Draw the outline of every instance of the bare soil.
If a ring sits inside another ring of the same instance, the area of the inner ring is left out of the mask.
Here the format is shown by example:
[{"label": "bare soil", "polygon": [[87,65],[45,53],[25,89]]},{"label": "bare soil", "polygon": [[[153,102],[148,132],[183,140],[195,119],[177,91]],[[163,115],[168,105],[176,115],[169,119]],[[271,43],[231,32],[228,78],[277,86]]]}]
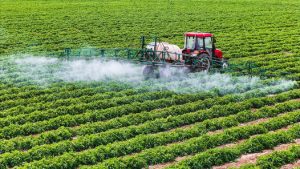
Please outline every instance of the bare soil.
[{"label": "bare soil", "polygon": [[168,130],[169,131],[173,131],[179,129],[186,129],[190,128],[196,124],[188,124],[190,125],[186,125],[175,128]]},{"label": "bare soil", "polygon": [[162,169],[174,164],[181,161],[186,159],[192,156],[183,156],[181,157],[177,157],[175,160],[175,161],[164,163],[159,164],[155,165],[149,166],[149,169]]},{"label": "bare soil", "polygon": [[281,169],[290,169],[298,167],[300,167],[300,158],[299,160],[291,164],[288,164],[281,167]]}]

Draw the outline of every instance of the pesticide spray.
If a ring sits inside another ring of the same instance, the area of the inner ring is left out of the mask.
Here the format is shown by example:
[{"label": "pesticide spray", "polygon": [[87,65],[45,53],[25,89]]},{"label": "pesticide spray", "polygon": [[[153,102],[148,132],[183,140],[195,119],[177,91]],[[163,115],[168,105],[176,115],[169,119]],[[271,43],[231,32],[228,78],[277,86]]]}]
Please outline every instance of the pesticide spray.
[{"label": "pesticide spray", "polygon": [[40,85],[50,85],[54,82],[61,81],[70,83],[75,82],[89,82],[100,81],[109,83],[110,81],[128,84],[135,88],[146,88],[153,91],[162,90],[169,90],[178,93],[192,93],[204,91],[218,90],[223,94],[244,92],[253,89],[260,89],[262,90],[269,86],[274,86],[287,90],[293,87],[297,83],[287,80],[274,80],[268,83],[258,77],[238,76],[234,76],[227,74],[216,73],[210,74],[203,72],[187,74],[186,75],[185,70],[181,70],[177,68],[168,68],[165,72],[165,77],[160,79],[155,79],[145,80],[142,74],[143,66],[122,61],[94,59],[89,59],[63,60],[55,58],[41,57],[24,56],[17,58],[12,58],[10,65],[14,65],[19,76],[28,80],[31,80]]}]

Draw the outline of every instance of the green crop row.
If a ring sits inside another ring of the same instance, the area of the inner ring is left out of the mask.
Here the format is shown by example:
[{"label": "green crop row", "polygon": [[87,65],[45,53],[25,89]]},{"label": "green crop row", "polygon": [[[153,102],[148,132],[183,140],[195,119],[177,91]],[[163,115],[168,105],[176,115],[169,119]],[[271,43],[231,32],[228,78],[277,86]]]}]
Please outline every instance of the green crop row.
[{"label": "green crop row", "polygon": [[294,162],[298,159],[300,158],[300,145],[292,145],[288,150],[280,151],[276,151],[270,154],[262,156],[258,158],[257,164],[260,168],[265,169],[277,168],[286,164]]},{"label": "green crop row", "polygon": [[297,81],[298,84],[300,84],[300,73],[296,73],[294,74],[286,75],[287,78]]},{"label": "green crop row", "polygon": [[[64,159],[73,156],[72,160],[65,160],[69,162],[61,163],[57,162],[55,166],[59,168],[65,165],[71,168],[76,168],[78,165],[87,164],[91,165],[104,160],[108,158],[112,158],[120,156],[138,152],[146,149],[170,143],[180,141],[194,137],[198,137],[208,132],[209,131],[213,131],[218,129],[227,128],[239,125],[240,122],[250,121],[255,118],[259,114],[263,116],[264,111],[260,111],[260,113],[257,113],[251,117],[250,116],[244,117],[250,112],[245,111],[232,116],[206,120],[202,122],[198,123],[187,129],[181,129],[171,130],[167,132],[160,133],[149,135],[141,135],[135,138],[121,142],[114,143],[104,146],[98,146],[97,148],[76,153],[65,153],[64,155],[51,158],[50,159],[33,162],[33,166],[37,166],[41,164],[47,168],[51,165],[51,161],[61,161],[58,159]],[[298,108],[294,106],[287,108],[288,103],[277,105],[279,109],[269,109],[269,107],[264,108],[264,110],[269,110],[269,115],[273,116],[288,109],[293,109]]]},{"label": "green crop row", "polygon": [[[65,152],[72,151],[77,151],[82,150],[99,145],[106,144],[117,141],[125,140],[136,136],[140,134],[148,134],[153,132],[157,132],[165,130],[176,127],[181,125],[188,124],[188,123],[184,121],[193,121],[197,120],[184,115],[188,117],[179,117],[183,120],[177,120],[176,116],[171,120],[163,118],[148,122],[142,124],[137,126],[130,126],[123,128],[118,129],[110,130],[106,132],[79,137],[74,140],[69,140],[56,143],[48,145],[37,146],[31,149],[26,152],[14,151],[10,153],[5,153],[0,156],[4,161],[0,161],[4,163],[11,163],[8,161],[14,161],[15,166],[17,161],[12,159],[19,159],[17,164],[26,161],[36,160],[49,155],[59,155]],[[226,106],[226,110],[224,106],[218,106],[212,110],[216,111],[222,108],[222,112],[226,111],[227,114],[232,112],[235,109],[238,111],[242,108],[241,104],[238,108],[231,108],[234,106],[231,104]],[[198,118],[204,118],[207,116],[212,116],[211,113],[213,111],[208,111],[204,117],[200,116],[200,114]],[[200,113],[194,113],[196,115]],[[16,154],[20,154],[17,157]],[[168,123],[166,122],[171,121]]]},{"label": "green crop row", "polygon": [[0,94],[1,96],[15,94],[21,92],[25,92],[26,90],[26,92],[30,91],[41,90],[41,88],[37,86],[33,85],[31,85],[20,87],[16,87],[3,84],[0,84]]},{"label": "green crop row", "polygon": [[298,63],[292,60],[293,61],[288,62],[284,62],[280,64],[275,64],[276,62],[272,64],[266,66],[262,66],[262,68],[267,69],[275,70],[289,67],[293,67],[298,66]]},{"label": "green crop row", "polygon": [[[75,115],[70,115],[71,113],[64,116],[59,116],[55,118],[50,119],[46,121],[42,121],[34,123],[26,123],[22,125],[14,124],[8,126],[0,129],[0,138],[11,138],[16,136],[33,134],[52,129],[56,129],[62,126],[75,126],[75,125],[93,121],[107,120],[113,118],[132,113],[138,113],[142,111],[148,111],[156,109],[170,106],[174,104],[180,104],[194,101],[203,99],[214,96],[217,94],[212,92],[208,93],[204,92],[204,93],[191,94],[183,95],[174,95],[173,97],[150,101],[139,102],[135,102],[128,104],[110,108],[108,109],[96,111],[89,111],[85,112],[85,110],[81,107],[77,107],[76,112],[72,113],[78,113],[79,110],[86,113]],[[45,114],[45,116],[49,116],[49,114]]]},{"label": "green crop row", "polygon": [[[274,62],[289,59],[297,59],[297,55],[299,54],[287,54],[283,52],[279,52],[281,53],[275,53],[268,55],[264,54],[262,55],[258,55],[250,57],[244,58],[237,58],[233,60],[234,63],[244,62],[251,61],[249,62],[254,62],[260,66],[264,65],[268,65],[271,63],[269,62],[274,63]],[[296,61],[298,60],[294,60]]]},{"label": "green crop row", "polygon": [[[100,93],[95,93],[95,94],[87,92],[86,94],[76,90],[68,91],[59,91],[59,92],[55,94],[45,95],[47,96],[34,97],[27,99],[7,100],[9,101],[2,102],[6,110],[1,111],[0,113],[0,117],[3,118],[9,116],[15,116],[21,114],[27,114],[36,110],[44,110],[61,106],[67,106],[73,104],[82,103],[86,103],[91,102],[97,100],[112,99],[110,98],[129,96],[145,92],[148,90],[144,89],[136,90],[132,89],[124,89],[126,90]],[[73,92],[73,94],[77,93],[77,95],[72,95]],[[66,96],[70,96],[67,99]],[[13,107],[8,109],[7,110],[8,107]]]},{"label": "green crop row", "polygon": [[[7,127],[0,129],[0,133],[2,134],[1,138],[11,138],[20,135],[26,135],[35,133],[39,133],[43,131],[60,128],[58,127],[63,126],[73,126],[86,123],[86,122],[97,121],[101,120],[120,116],[132,113],[137,113],[144,110],[148,111],[152,109],[156,109],[158,107],[162,108],[162,105],[166,105],[165,107],[173,104],[173,103],[177,104],[189,102],[197,100],[201,100],[201,98],[205,98],[205,94],[199,94],[194,97],[184,96],[176,96],[173,100],[155,101],[146,101],[147,104],[131,104],[132,106],[129,105],[121,106],[116,110],[115,108],[108,112],[107,109],[104,113],[100,114],[96,111],[77,115],[72,116],[70,115],[60,116],[56,118],[52,119],[48,121],[43,121],[35,123],[27,123],[23,125],[11,125]],[[259,91],[255,90],[244,93],[245,96],[250,97],[264,96],[264,95],[272,93],[280,92],[282,89],[279,85],[278,88],[270,87],[272,88],[264,88]],[[207,93],[206,96],[207,97],[213,96],[211,94]]]},{"label": "green crop row", "polygon": [[[231,102],[235,102],[244,100],[252,95],[250,95],[244,98],[240,94],[230,95],[213,99],[207,99],[178,106],[178,105],[162,109],[155,110],[148,112],[143,112],[136,114],[130,114],[123,117],[112,119],[108,121],[100,122],[90,123],[73,128],[60,128],[57,130],[47,132],[42,134],[38,136],[21,137],[17,137],[13,139],[0,141],[0,151],[5,152],[10,151],[16,149],[27,149],[32,147],[36,145],[47,144],[71,138],[79,135],[83,135],[101,132],[118,127],[125,127],[131,125],[136,125],[150,120],[154,120],[158,118],[165,118],[169,116],[173,116],[195,111],[208,108],[215,105],[222,105],[227,104]],[[265,100],[284,101],[287,99],[291,99],[296,98],[300,96],[300,90],[295,90],[286,92],[276,95],[278,96],[264,98]],[[264,103],[269,104],[271,102],[262,102]],[[262,106],[260,105],[256,105],[257,107]]]},{"label": "green crop row", "polygon": [[[18,91],[20,90],[15,91],[15,94],[10,94],[2,95],[0,99],[1,101],[0,106],[1,110],[5,110],[6,109],[14,106],[25,105],[32,103],[39,102],[37,101],[47,102],[54,101],[58,99],[63,99],[74,98],[86,95],[92,95],[106,93],[110,93],[118,91],[122,91],[126,89],[127,89],[131,88],[127,86],[117,86],[113,83],[106,83],[108,84],[103,84],[93,88],[82,88],[73,86],[67,87],[55,87],[48,89],[40,89],[27,91],[26,89],[22,90]],[[23,91],[25,90],[26,92]]]},{"label": "green crop row", "polygon": [[[101,132],[111,129],[115,128],[124,127],[131,125],[136,125],[145,122],[149,120],[154,120],[154,119],[167,117],[173,115],[178,115],[194,111],[208,108],[214,105],[223,104],[227,104],[231,102],[235,102],[240,100],[242,96],[234,95],[229,95],[222,97],[215,97],[215,99],[210,98],[194,102],[188,103],[181,105],[177,105],[165,108],[150,111],[146,111],[136,114],[131,114],[116,118],[106,121],[102,121],[93,123],[89,123],[72,128],[68,128],[62,127],[57,130],[45,132],[38,136],[32,137],[33,136],[23,137],[17,137],[9,140],[5,140],[1,141],[0,148],[1,151],[10,151],[14,149],[27,149],[35,145],[37,145],[59,141],[62,139],[69,139],[78,135],[83,135]],[[64,137],[62,137],[62,133],[66,133]]]},{"label": "green crop row", "polygon": [[[279,129],[288,125],[296,123],[300,121],[300,115],[299,111],[287,113],[285,115],[276,117],[270,119],[266,122],[262,122],[258,124],[253,124],[244,126],[240,126],[227,129],[219,133],[213,134],[208,134],[181,142],[164,146],[158,146],[154,148],[145,150],[139,153],[134,154],[126,156],[119,158],[115,158],[109,159],[98,164],[93,166],[89,166],[86,168],[141,168],[156,164],[167,162],[175,160],[176,157],[181,156],[190,155],[196,153],[202,152],[221,145],[230,143],[238,141],[242,139],[246,139],[254,135],[259,134],[263,134],[273,130]],[[199,164],[195,162],[199,166],[206,164],[199,162]],[[24,166],[30,167],[30,163]],[[206,160],[209,160],[211,158],[207,157]],[[207,165],[203,168],[209,168]]]},{"label": "green crop row", "polygon": [[263,57],[261,56],[260,55],[261,59],[254,57],[248,58],[242,61],[253,61],[260,66],[267,66],[272,65],[279,62],[286,63],[291,62],[295,62],[299,61],[298,56],[299,58],[299,54],[293,54],[287,55],[283,53],[281,53],[274,57],[274,55],[271,55],[267,57]]},{"label": "green crop row", "polygon": [[[60,90],[66,90],[66,91],[78,89],[84,89],[78,85],[77,86],[75,85],[58,86],[54,84],[51,87],[47,88],[46,89],[35,85],[30,85],[19,87],[15,87],[12,85],[8,85],[2,84],[4,88],[1,90],[1,94],[0,99],[2,101],[13,99],[22,98],[27,99],[33,97],[31,96],[36,96],[46,94],[52,94]],[[104,87],[104,85],[101,85],[99,82],[99,88],[100,86]]]},{"label": "green crop row", "polygon": [[[43,88],[35,90],[32,90],[33,86],[27,86],[30,90],[28,91],[27,87],[22,87],[15,89],[13,94],[10,93],[6,94],[0,96],[0,100],[1,102],[20,99],[30,99],[37,96],[39,100],[49,101],[53,101],[53,99],[60,98],[78,97],[78,96],[94,94],[106,92],[119,91],[130,88],[132,88],[127,85],[122,85],[112,82],[108,83],[99,83],[99,86],[95,87],[88,88],[88,86],[85,88],[81,87],[81,85],[59,86],[54,86],[50,88],[43,89]],[[64,96],[57,92],[65,92]],[[8,103],[4,104],[1,103],[1,107],[6,105]],[[3,110],[3,108],[0,109]]]},{"label": "green crop row", "polygon": [[[173,168],[179,169],[177,168],[184,169],[201,169],[210,168],[215,165],[220,165],[234,160],[243,154],[259,152],[265,149],[269,149],[274,147],[280,144],[292,142],[295,138],[300,138],[300,124],[296,124],[291,126],[288,130],[280,130],[276,132],[266,133],[268,134],[256,136],[249,139],[232,147],[226,148],[218,148],[206,151],[207,152],[200,153],[190,158],[172,166],[167,168],[169,169]],[[282,118],[280,122],[278,118],[277,124],[271,124],[270,126],[280,125],[278,123],[289,123]],[[300,111],[296,111],[296,116],[300,116]],[[289,115],[285,115],[281,117],[288,116]]]},{"label": "green crop row", "polygon": [[[67,121],[67,119],[72,120],[70,119],[75,119],[70,122],[72,123],[73,125],[76,120],[78,121],[79,120],[77,119],[82,120],[82,116],[89,116],[91,113],[86,113],[83,115],[81,115],[74,117],[71,118],[66,116],[61,116],[57,118],[51,119],[56,122],[52,123],[56,126],[63,121],[65,125]],[[42,128],[41,125],[48,125],[49,128],[49,122],[43,121],[35,124],[34,130],[42,130],[43,126]],[[274,92],[279,91],[281,90],[280,86],[279,88],[269,89],[263,89],[263,93]],[[31,125],[31,123],[26,123],[28,124],[23,125],[24,128],[22,129],[29,130],[28,125]],[[11,126],[3,129],[4,130],[10,130],[6,132],[11,132],[11,128]],[[88,122],[89,121],[94,121],[94,120],[89,118]],[[185,103],[185,100],[181,100],[181,102]],[[92,114],[94,114],[97,112],[93,112]],[[16,125],[21,127],[23,126],[18,125]],[[179,96],[179,100],[180,102],[180,98]],[[31,133],[35,133],[37,132],[33,132]],[[177,104],[179,103],[178,101]],[[14,125],[13,127],[15,128]],[[255,93],[254,91],[253,93]],[[189,101],[188,99],[187,101]],[[272,91],[269,91],[270,90]],[[65,120],[64,118],[65,117]]]},{"label": "green crop row", "polygon": [[269,154],[263,155],[258,157],[256,164],[247,164],[240,167],[238,168],[243,169],[276,169],[286,164],[292,163],[299,159],[300,157],[300,145],[297,145],[293,144],[286,150],[281,150],[275,151]]},{"label": "green crop row", "polygon": [[[138,126],[134,126],[106,132],[109,137],[104,137],[105,133],[87,136],[81,138],[77,138],[73,143],[69,143],[69,141],[63,142],[64,144],[60,143],[55,146],[42,146],[39,148],[35,148],[34,147],[35,151],[39,150],[39,157],[41,154],[41,148],[43,148],[43,151],[51,151],[53,155],[60,155],[58,154],[53,154],[56,150],[57,152],[62,151],[63,146],[65,150],[69,151],[73,149],[77,151],[93,147],[98,144],[101,144],[101,139],[103,145],[108,143],[106,138],[110,138],[110,142],[118,141],[127,139],[134,136],[130,132],[138,134],[148,134],[153,132],[157,132],[168,129],[187,124],[191,124],[195,122],[220,116],[225,116],[232,113],[247,109],[247,108],[230,108],[234,106],[233,103],[226,106],[220,106],[216,107],[210,111],[206,111],[186,114],[187,115],[174,116],[173,118],[163,119],[159,119],[152,122],[146,123]],[[135,139],[128,142],[131,146],[128,147],[134,148],[134,144],[140,145],[136,148],[143,148],[140,144],[147,143],[146,145],[151,147],[158,144],[158,141],[152,142],[155,144],[151,144],[147,141],[152,141],[157,140],[166,141],[170,139],[174,141],[178,141],[182,139],[187,138],[193,137],[202,133],[206,131],[207,123],[203,126],[195,128],[189,132],[185,131],[177,131],[163,134],[159,134],[151,139],[151,136],[144,135],[144,136],[137,137],[139,142],[132,144],[132,141],[137,140]],[[103,146],[101,146],[95,150],[88,151],[84,151],[82,155],[84,156],[88,154],[90,155],[103,149]],[[14,151],[11,155],[7,155],[7,157],[14,157],[18,153]],[[124,152],[124,148],[128,146],[121,145],[123,148],[117,152]],[[111,135],[116,135],[118,140],[113,139]],[[22,157],[24,158],[28,155],[22,153]],[[29,154],[34,152],[33,150],[28,150]],[[296,105],[291,104],[291,110]],[[282,111],[289,109],[285,106]],[[230,125],[229,126],[233,124],[229,122],[224,124]],[[34,159],[34,156],[30,155],[29,157]],[[213,127],[210,129],[213,130],[217,128]],[[255,101],[251,104],[255,105]],[[141,139],[145,136],[145,140]],[[73,148],[69,146],[73,144]],[[239,105],[237,103],[235,107]],[[299,107],[299,103],[297,106],[295,107]],[[215,123],[219,125],[221,123]],[[245,103],[239,106],[244,105]],[[76,147],[74,146],[79,145]]]},{"label": "green crop row", "polygon": [[0,127],[3,127],[8,126],[12,124],[18,124],[18,125],[31,122],[36,122],[46,120],[60,116],[68,114],[75,115],[73,114],[78,114],[90,111],[97,111],[114,107],[118,107],[119,106],[124,105],[135,102],[143,102],[148,100],[167,99],[167,98],[171,99],[173,95],[177,95],[173,92],[167,91],[164,92],[149,92],[131,96],[127,96],[119,98],[115,98],[104,100],[99,100],[95,98],[95,100],[90,102],[91,103],[82,103],[78,102],[76,105],[66,106],[60,106],[53,109],[49,109],[45,111],[35,111],[31,113],[27,114],[22,114],[15,116],[11,116],[3,118],[0,118]]},{"label": "green crop row", "polygon": [[[264,69],[274,69],[272,68],[279,69],[287,66],[276,65],[274,64],[279,63],[277,62],[288,63],[296,62],[300,59],[297,58],[297,56],[293,57],[289,56],[290,57],[287,57],[280,55],[280,58],[272,60],[265,61],[267,60],[263,59],[265,60],[257,60],[257,58],[250,58],[246,61],[254,62],[254,64],[263,68]],[[275,65],[275,67],[273,67],[274,65]],[[244,60],[243,62],[245,62]]]}]

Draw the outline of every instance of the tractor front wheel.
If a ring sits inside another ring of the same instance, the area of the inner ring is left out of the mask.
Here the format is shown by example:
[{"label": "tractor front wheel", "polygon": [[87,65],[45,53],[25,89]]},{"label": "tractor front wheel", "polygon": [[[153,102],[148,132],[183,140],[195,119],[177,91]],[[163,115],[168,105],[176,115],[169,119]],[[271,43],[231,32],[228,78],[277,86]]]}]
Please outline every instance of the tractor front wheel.
[{"label": "tractor front wheel", "polygon": [[144,76],[146,80],[152,78],[159,78],[159,76],[157,72],[156,74],[155,67],[151,65],[146,65],[143,70],[143,76]]}]

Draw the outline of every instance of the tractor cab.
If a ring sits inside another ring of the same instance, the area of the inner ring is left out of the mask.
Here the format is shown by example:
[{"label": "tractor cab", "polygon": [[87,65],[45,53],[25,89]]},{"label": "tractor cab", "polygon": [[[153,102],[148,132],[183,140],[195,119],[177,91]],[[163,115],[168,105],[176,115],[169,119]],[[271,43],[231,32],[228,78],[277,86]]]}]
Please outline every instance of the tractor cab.
[{"label": "tractor cab", "polygon": [[209,48],[207,49],[212,49],[213,45],[213,35],[209,33],[196,33],[190,32],[185,34],[185,44],[184,48],[186,49],[193,50],[199,50]]},{"label": "tractor cab", "polygon": [[195,55],[196,54],[198,55],[202,53],[206,53],[211,59],[213,57],[222,58],[222,52],[219,50],[215,48],[215,39],[213,35],[214,34],[208,33],[190,32],[187,32],[186,34],[185,32],[185,39],[184,48],[182,52],[183,53],[191,55]]}]

